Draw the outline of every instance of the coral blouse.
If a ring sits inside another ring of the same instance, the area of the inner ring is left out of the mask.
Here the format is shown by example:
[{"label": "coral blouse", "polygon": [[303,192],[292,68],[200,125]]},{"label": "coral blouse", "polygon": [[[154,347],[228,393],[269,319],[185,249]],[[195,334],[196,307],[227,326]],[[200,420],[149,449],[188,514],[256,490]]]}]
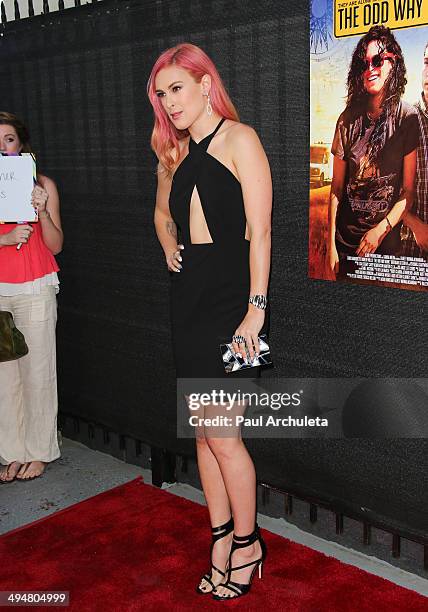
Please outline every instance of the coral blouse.
[{"label": "coral blouse", "polygon": [[[22,293],[39,293],[42,285],[54,285],[58,287],[58,280],[57,273],[59,269],[55,258],[44,243],[40,223],[36,222],[32,224],[34,230],[26,243],[22,244],[21,249],[17,250],[17,245],[5,246],[0,248],[0,295],[14,295]],[[11,224],[0,224],[0,235],[4,235],[14,229],[17,225]]]}]

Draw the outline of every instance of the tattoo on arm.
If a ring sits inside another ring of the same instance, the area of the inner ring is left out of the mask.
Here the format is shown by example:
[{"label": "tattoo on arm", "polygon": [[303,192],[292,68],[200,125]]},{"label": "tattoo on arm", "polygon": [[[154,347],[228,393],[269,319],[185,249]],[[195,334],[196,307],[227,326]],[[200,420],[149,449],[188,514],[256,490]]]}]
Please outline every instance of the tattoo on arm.
[{"label": "tattoo on arm", "polygon": [[172,235],[176,240],[177,238],[177,227],[175,223],[176,222],[171,221],[166,223],[167,231],[170,235]]}]

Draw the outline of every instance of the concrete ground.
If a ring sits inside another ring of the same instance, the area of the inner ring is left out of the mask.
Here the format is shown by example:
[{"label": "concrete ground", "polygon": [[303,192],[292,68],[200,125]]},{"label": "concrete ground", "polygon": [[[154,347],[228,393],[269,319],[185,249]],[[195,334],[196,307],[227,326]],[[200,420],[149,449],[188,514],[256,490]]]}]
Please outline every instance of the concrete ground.
[{"label": "concrete ground", "polygon": [[[123,462],[107,454],[92,450],[81,444],[64,438],[62,448],[62,457],[49,466],[42,478],[27,482],[19,481],[0,485],[0,535],[43,517],[63,508],[142,475],[145,483],[151,484],[151,472],[147,470]],[[419,567],[409,571],[350,547],[350,542],[341,536],[343,542],[347,542],[347,547],[336,541],[329,541],[305,530],[289,521],[282,518],[272,518],[259,513],[258,522],[260,526],[291,540],[305,545],[403,586],[414,590],[428,597],[428,573]],[[165,487],[172,493],[202,504],[206,503],[200,490],[190,485],[179,483]],[[406,549],[402,546],[402,557]],[[374,553],[374,547],[367,549]],[[409,559],[410,567],[413,559]]]}]

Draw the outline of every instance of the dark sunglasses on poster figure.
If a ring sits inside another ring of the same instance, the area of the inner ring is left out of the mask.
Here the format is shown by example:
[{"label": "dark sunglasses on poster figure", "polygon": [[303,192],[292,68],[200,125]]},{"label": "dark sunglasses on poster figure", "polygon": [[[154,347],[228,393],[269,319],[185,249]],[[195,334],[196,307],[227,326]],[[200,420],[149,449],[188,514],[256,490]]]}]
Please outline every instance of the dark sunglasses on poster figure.
[{"label": "dark sunglasses on poster figure", "polygon": [[370,60],[364,59],[365,60],[360,59],[362,73],[371,69],[371,67],[375,68],[379,68],[383,67],[385,60],[389,60],[393,64],[395,59],[395,54],[376,54]]}]

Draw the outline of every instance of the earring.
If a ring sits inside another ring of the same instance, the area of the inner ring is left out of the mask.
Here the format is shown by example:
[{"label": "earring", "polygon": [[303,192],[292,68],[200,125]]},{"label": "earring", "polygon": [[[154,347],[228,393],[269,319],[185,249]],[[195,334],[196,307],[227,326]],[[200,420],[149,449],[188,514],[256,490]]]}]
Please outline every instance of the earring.
[{"label": "earring", "polygon": [[207,95],[207,102],[206,111],[209,117],[210,115],[211,117],[213,110],[213,108],[212,107],[209,92]]}]

